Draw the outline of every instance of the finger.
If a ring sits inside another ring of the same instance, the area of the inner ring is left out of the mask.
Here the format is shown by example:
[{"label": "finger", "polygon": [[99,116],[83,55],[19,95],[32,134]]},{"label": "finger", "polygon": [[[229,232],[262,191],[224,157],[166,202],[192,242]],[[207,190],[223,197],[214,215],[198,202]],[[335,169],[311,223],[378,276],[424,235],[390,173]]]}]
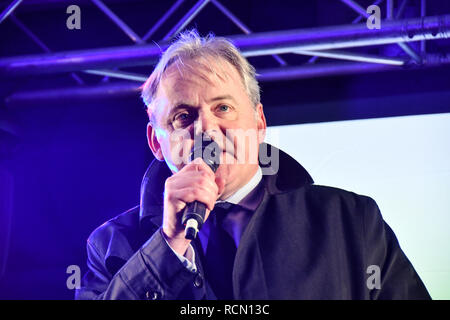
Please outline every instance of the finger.
[{"label": "finger", "polygon": [[215,176],[215,175],[211,168],[200,158],[197,158],[183,168],[185,172],[186,171],[204,171],[208,173],[211,177]]},{"label": "finger", "polygon": [[213,209],[217,198],[217,194],[213,194],[202,188],[187,187],[187,188],[180,189],[173,192],[172,197],[181,201],[185,203],[191,203],[195,201],[198,201],[205,204],[209,210]]},{"label": "finger", "polygon": [[212,178],[208,173],[202,171],[200,172],[187,172],[182,175],[172,176],[166,180],[166,190],[170,190],[181,189],[188,187],[202,187],[213,193],[218,193],[218,186],[215,181],[215,177]]}]

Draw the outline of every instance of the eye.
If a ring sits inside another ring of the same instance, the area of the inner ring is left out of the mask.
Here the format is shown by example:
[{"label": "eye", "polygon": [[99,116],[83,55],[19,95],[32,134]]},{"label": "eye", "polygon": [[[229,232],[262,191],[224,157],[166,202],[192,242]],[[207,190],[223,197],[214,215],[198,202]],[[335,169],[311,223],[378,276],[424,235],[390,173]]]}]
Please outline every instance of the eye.
[{"label": "eye", "polygon": [[189,125],[192,121],[192,115],[190,112],[184,111],[182,112],[180,112],[174,115],[172,123],[173,126],[177,128],[185,127]]},{"label": "eye", "polygon": [[175,114],[174,120],[177,121],[183,121],[189,118],[189,114],[185,112],[186,113],[180,113],[176,115]]},{"label": "eye", "polygon": [[226,112],[230,111],[230,107],[227,105],[221,105],[218,107],[218,111],[222,112]]}]

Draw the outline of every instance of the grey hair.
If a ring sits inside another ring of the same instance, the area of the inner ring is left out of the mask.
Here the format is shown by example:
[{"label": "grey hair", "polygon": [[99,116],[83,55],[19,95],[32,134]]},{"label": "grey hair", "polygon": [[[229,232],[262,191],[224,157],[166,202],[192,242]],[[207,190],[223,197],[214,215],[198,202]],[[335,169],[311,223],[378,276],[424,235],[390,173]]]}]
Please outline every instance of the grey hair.
[{"label": "grey hair", "polygon": [[177,61],[184,65],[183,60],[193,60],[197,58],[222,58],[235,67],[241,77],[245,89],[255,109],[260,102],[260,88],[256,77],[256,73],[255,69],[232,43],[227,39],[220,37],[216,37],[210,33],[205,37],[201,37],[195,29],[180,34],[177,40],[162,54],[161,58],[150,76],[142,86],[141,97],[148,108],[147,111],[152,120],[150,107],[155,97],[159,85],[165,72],[173,63]]}]

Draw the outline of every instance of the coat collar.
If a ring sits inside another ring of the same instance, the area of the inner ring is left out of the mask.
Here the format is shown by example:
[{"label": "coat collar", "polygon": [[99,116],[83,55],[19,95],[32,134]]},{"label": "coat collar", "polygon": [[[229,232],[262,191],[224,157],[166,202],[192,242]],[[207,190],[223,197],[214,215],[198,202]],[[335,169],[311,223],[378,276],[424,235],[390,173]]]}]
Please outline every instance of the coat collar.
[{"label": "coat collar", "polygon": [[[278,154],[278,170],[272,174],[263,176],[264,185],[269,195],[273,195],[287,192],[313,183],[313,179],[302,165],[286,153],[269,144],[263,143],[263,149],[260,145],[260,155],[262,149],[271,151],[270,154],[274,155]],[[161,225],[162,219],[163,196],[165,180],[172,174],[168,167],[164,161],[158,161],[155,158],[147,169],[141,184],[140,207],[139,217],[141,223],[148,218],[155,221],[157,225]],[[263,168],[263,172],[267,172],[268,167],[261,163],[259,165]]]}]

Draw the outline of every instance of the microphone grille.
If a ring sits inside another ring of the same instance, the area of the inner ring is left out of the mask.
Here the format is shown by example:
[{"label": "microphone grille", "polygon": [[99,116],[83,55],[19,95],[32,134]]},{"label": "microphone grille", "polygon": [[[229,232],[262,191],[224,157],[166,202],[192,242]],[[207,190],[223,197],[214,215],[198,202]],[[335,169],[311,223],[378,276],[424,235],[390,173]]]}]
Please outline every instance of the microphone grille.
[{"label": "microphone grille", "polygon": [[219,145],[215,141],[208,137],[202,137],[202,141],[201,146],[196,146],[195,144],[190,156],[190,162],[197,158],[202,158],[205,163],[215,172],[220,165],[220,158],[221,150]]}]

